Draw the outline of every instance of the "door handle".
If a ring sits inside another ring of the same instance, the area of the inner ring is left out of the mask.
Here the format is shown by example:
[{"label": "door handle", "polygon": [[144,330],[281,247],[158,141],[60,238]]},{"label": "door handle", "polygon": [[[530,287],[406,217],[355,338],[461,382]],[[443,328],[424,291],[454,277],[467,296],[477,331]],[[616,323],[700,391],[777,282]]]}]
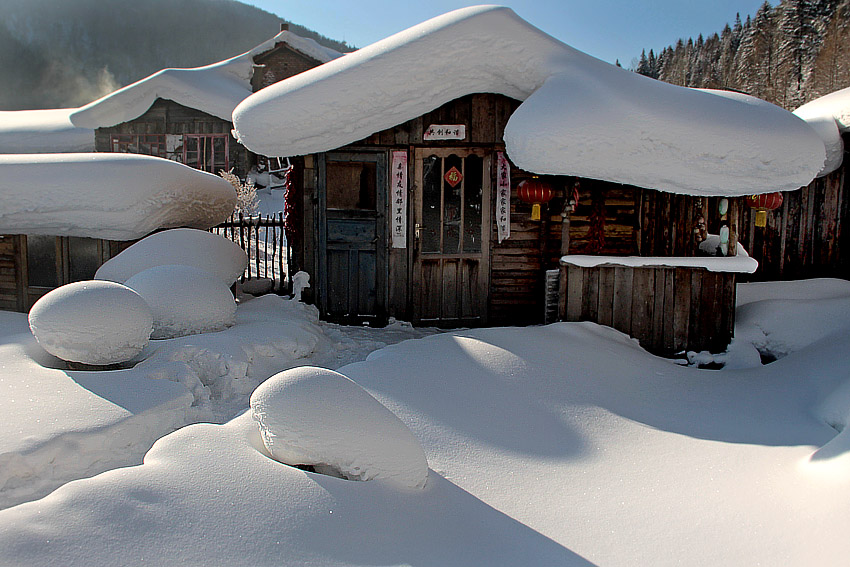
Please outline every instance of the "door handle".
[{"label": "door handle", "polygon": [[414,229],[414,235],[416,240],[419,240],[421,237],[421,231],[423,227],[420,223],[416,223]]}]

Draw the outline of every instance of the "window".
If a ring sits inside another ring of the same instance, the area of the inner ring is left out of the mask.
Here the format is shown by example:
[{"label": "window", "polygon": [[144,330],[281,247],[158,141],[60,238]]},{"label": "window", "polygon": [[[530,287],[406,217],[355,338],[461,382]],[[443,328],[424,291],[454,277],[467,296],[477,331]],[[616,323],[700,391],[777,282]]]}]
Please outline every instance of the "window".
[{"label": "window", "polygon": [[166,137],[162,134],[113,134],[111,137],[111,144],[112,152],[121,153],[129,153],[166,157]]},{"label": "window", "polygon": [[27,286],[52,289],[71,282],[93,279],[95,272],[105,260],[106,242],[98,239],[71,237],[59,237],[39,235],[26,235],[27,263]]},{"label": "window", "polygon": [[222,170],[229,171],[229,134],[184,134],[183,157],[183,163],[191,167],[212,173],[217,173]]}]

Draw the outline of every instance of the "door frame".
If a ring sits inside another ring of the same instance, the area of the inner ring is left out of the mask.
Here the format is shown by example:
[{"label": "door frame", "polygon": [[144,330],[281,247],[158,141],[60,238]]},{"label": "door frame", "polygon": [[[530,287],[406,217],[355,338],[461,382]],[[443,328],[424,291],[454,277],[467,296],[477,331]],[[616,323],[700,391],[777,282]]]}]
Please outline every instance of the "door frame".
[{"label": "door frame", "polygon": [[317,279],[316,302],[322,316],[328,315],[328,275],[327,256],[328,252],[327,207],[327,162],[368,162],[376,164],[376,239],[375,245],[376,259],[376,321],[378,325],[387,318],[388,293],[387,276],[387,259],[388,237],[386,218],[388,174],[387,169],[387,151],[373,151],[353,150],[351,151],[337,151],[318,154],[317,167],[317,206],[315,234],[318,246],[317,255]]},{"label": "door frame", "polygon": [[421,305],[419,301],[422,284],[420,241],[416,227],[422,225],[423,187],[422,188],[423,158],[433,155],[442,158],[454,154],[465,158],[470,155],[476,155],[482,158],[482,199],[481,252],[452,255],[460,258],[480,259],[479,276],[478,304],[481,326],[487,325],[489,317],[490,263],[490,241],[492,226],[492,169],[494,150],[481,147],[418,147],[412,152],[414,164],[413,171],[412,220],[410,224],[413,244],[411,248],[409,280],[410,284],[411,312],[413,324],[421,324]]}]

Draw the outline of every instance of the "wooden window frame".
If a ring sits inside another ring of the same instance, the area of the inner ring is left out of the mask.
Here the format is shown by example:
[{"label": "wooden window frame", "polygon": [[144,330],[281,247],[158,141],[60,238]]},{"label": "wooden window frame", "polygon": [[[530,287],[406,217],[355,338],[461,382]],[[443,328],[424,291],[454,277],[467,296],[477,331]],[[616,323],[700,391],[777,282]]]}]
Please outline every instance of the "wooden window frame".
[{"label": "wooden window frame", "polygon": [[[229,157],[230,145],[230,135],[221,133],[211,134],[187,134],[183,134],[183,153],[182,162],[190,167],[215,174],[222,170],[229,171],[230,167]],[[206,148],[208,144],[214,144],[215,139],[220,139],[224,140],[224,163],[222,164],[215,161],[215,153],[214,148],[210,153],[212,163],[206,163],[206,151],[201,150],[202,147]],[[189,140],[197,140],[197,150],[189,150]],[[197,152],[197,159],[190,163],[189,154]]]}]

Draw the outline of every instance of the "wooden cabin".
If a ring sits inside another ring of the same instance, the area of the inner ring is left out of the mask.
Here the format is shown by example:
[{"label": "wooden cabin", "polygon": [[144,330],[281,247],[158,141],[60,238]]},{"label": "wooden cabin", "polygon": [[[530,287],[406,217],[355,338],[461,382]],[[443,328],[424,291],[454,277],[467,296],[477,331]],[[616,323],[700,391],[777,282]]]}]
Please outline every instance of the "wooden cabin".
[{"label": "wooden cabin", "polygon": [[[554,189],[555,197],[543,206],[540,220],[532,220],[533,205],[519,199],[516,187],[534,175],[511,164],[504,151],[503,128],[520,102],[497,94],[475,94],[456,99],[424,115],[344,147],[297,159],[296,179],[299,233],[293,245],[294,268],[313,275],[313,298],[325,318],[341,322],[383,324],[389,317],[443,327],[539,324],[545,320],[547,271],[559,270],[564,255],[631,256],[697,256],[694,229],[700,214],[705,216],[710,228],[719,229],[720,219],[709,213],[710,199],[680,196],[614,183],[557,176],[543,177]],[[711,349],[720,351],[729,343],[734,317],[734,273],[721,276],[703,269],[708,274],[698,288],[688,285],[688,315],[676,324],[687,327],[708,313],[724,313],[711,319]],[[574,279],[568,284],[570,308],[562,300],[561,319],[602,321],[615,327],[610,308],[599,317],[597,294],[593,311],[580,308],[591,300],[576,289],[621,289],[612,276],[621,269],[602,269],[603,281],[592,275],[577,288]],[[656,276],[661,289],[682,289],[683,274],[695,271],[682,267],[667,271],[654,269],[651,284],[640,271],[629,299],[629,310],[655,297]],[[510,236],[500,238],[499,218],[509,219]],[[499,194],[507,188],[508,199]],[[691,308],[691,294],[697,305]]]},{"label": "wooden cabin", "polygon": [[[195,168],[214,173],[231,170],[238,176],[243,178],[257,161],[257,157],[236,141],[232,134],[233,122],[212,115],[197,108],[191,108],[172,100],[158,98],[145,113],[132,120],[111,126],[95,128],[95,151],[133,153],[152,155],[180,162]],[[317,66],[324,62],[315,58],[315,54],[300,50],[289,43],[281,41],[269,49],[253,56],[253,67],[250,83],[253,93],[269,85]],[[281,24],[281,31],[288,31],[288,24]]]}]

